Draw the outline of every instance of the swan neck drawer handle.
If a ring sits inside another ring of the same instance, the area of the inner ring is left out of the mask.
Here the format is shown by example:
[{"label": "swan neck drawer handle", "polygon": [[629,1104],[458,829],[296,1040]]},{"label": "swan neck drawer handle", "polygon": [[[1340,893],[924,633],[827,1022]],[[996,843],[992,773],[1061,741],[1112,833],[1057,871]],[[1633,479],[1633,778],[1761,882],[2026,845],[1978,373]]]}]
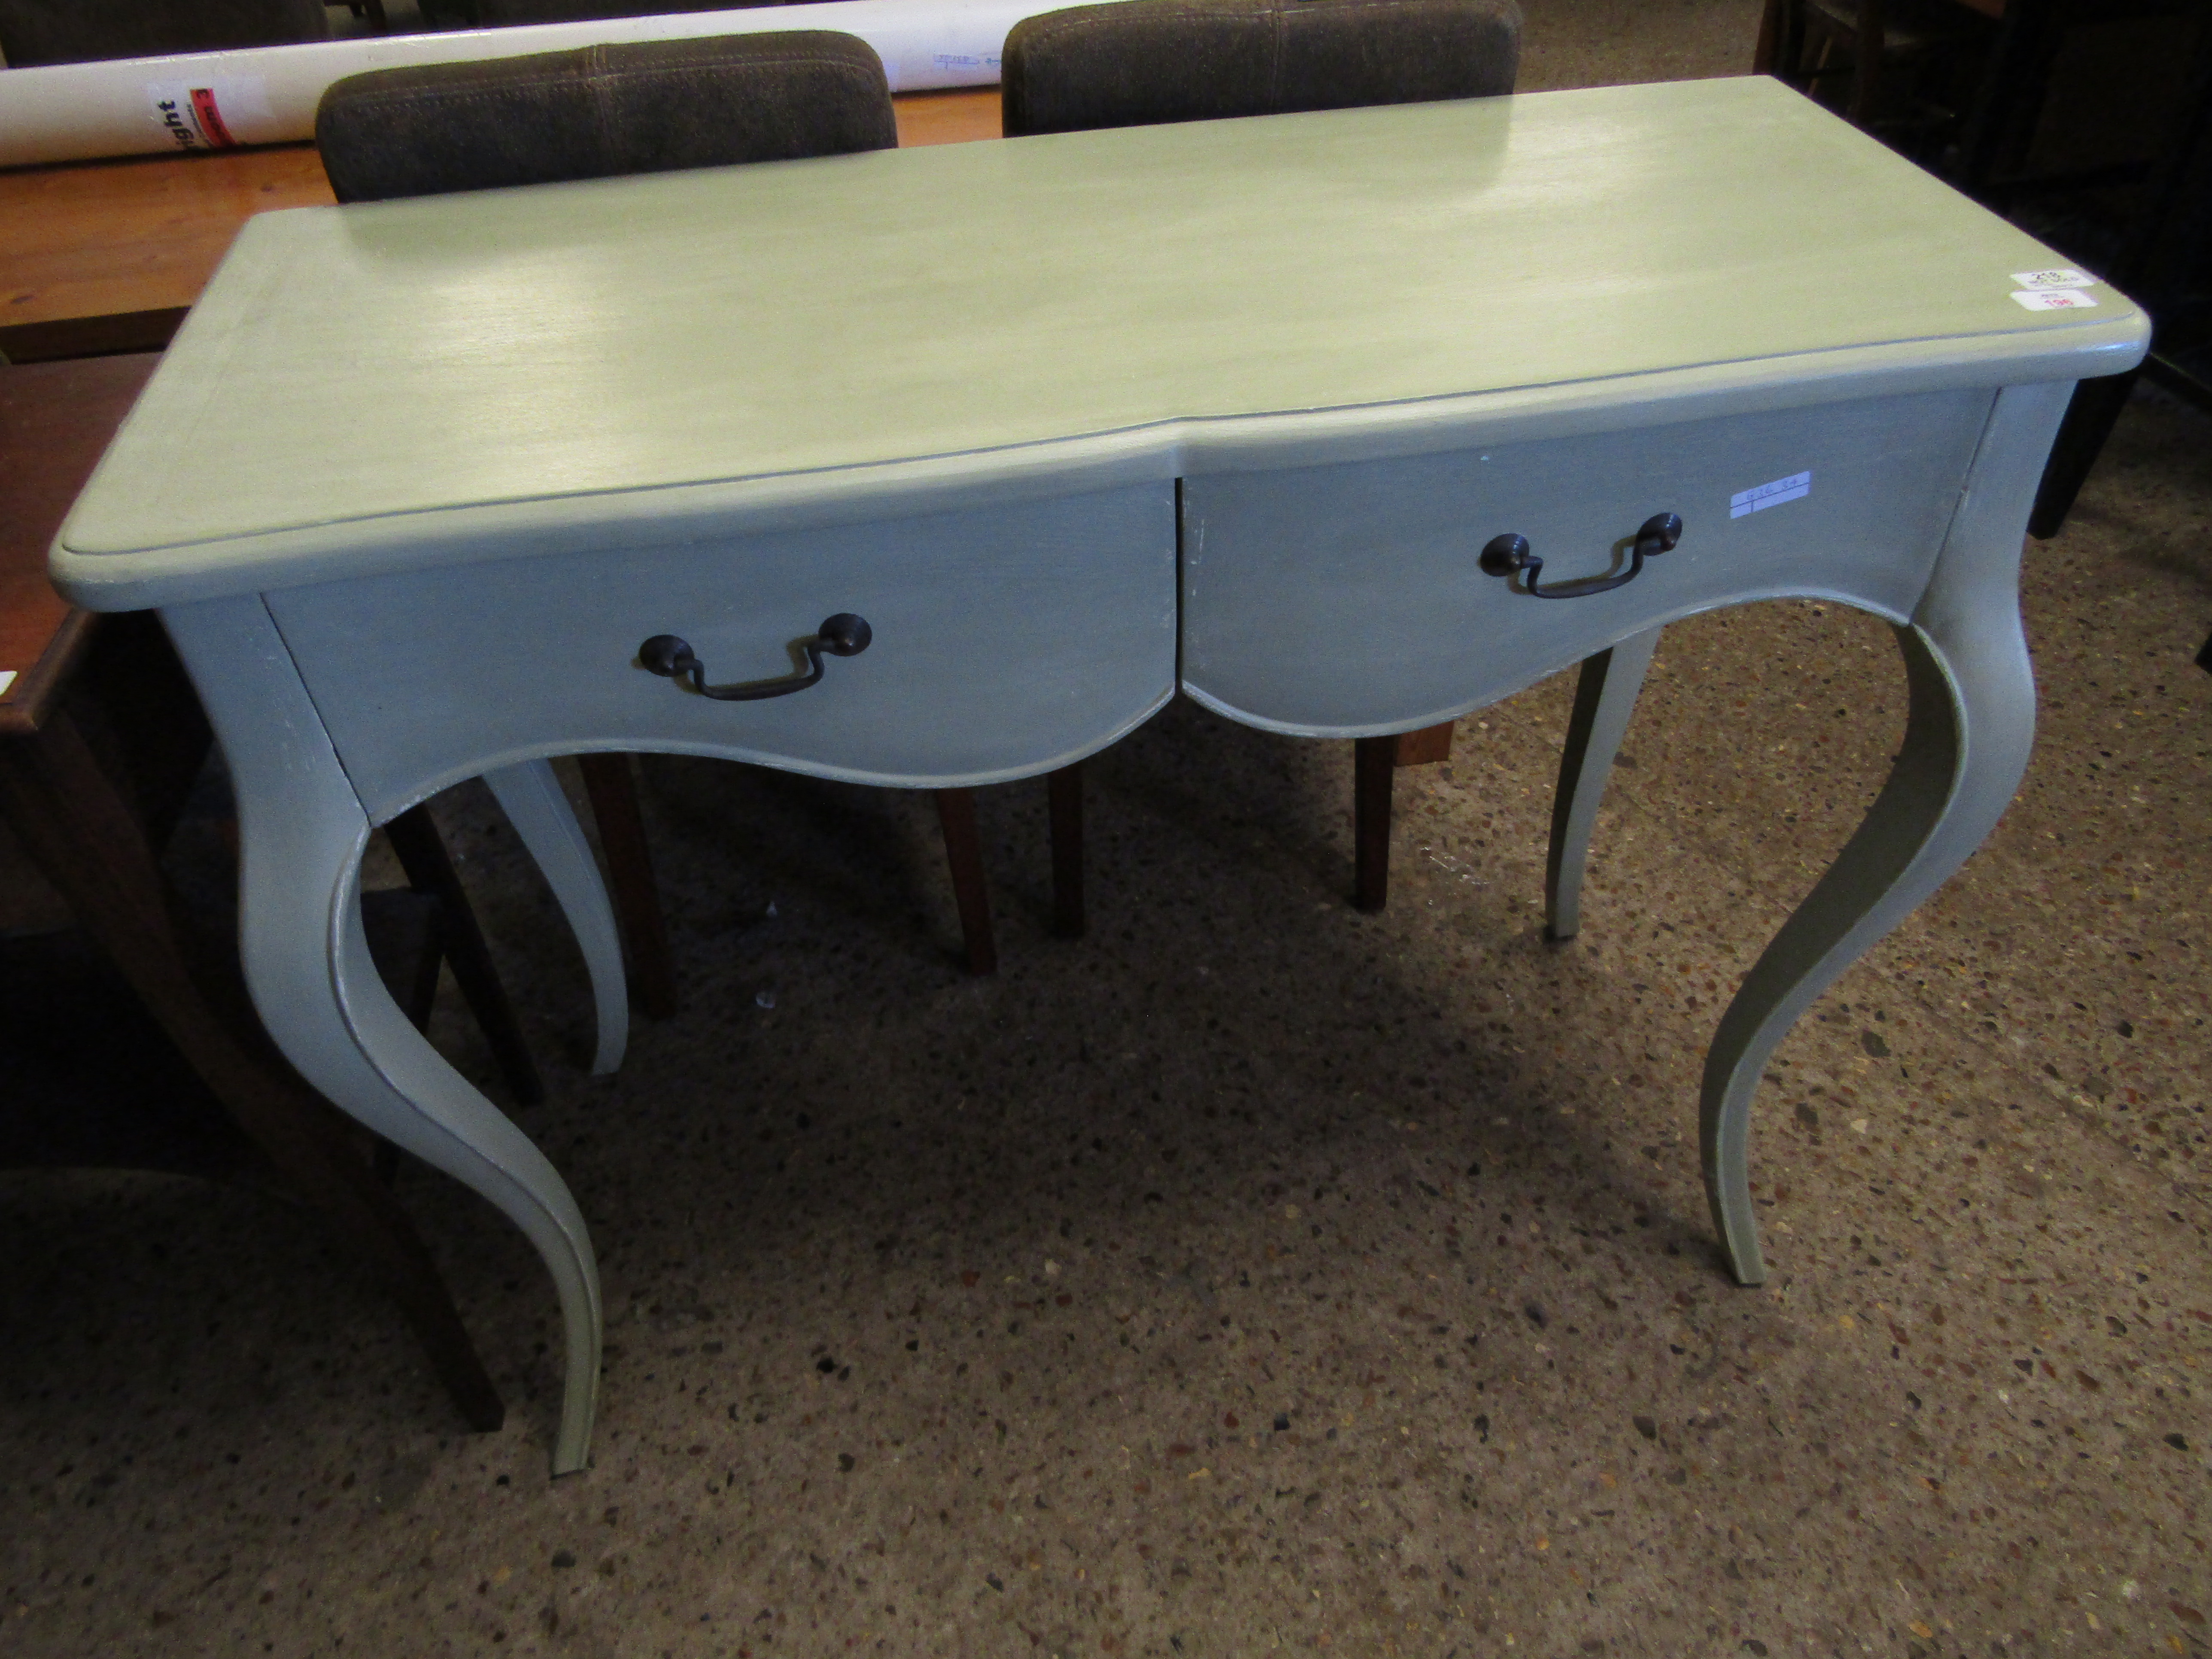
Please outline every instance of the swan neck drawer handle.
[{"label": "swan neck drawer handle", "polygon": [[1525,573],[1527,593],[1540,599],[1571,599],[1602,592],[1626,585],[1642,572],[1646,558],[1666,553],[1678,545],[1683,521],[1674,513],[1662,513],[1648,518],[1635,534],[1629,568],[1617,574],[1585,578],[1540,586],[1538,582],[1544,564],[1541,557],[1532,551],[1526,537],[1510,533],[1496,537],[1485,546],[1480,556],[1480,568],[1491,575],[1509,578],[1517,573]]},{"label": "swan neck drawer handle", "polygon": [[714,686],[707,684],[705,669],[686,641],[671,635],[653,635],[638,647],[637,662],[653,674],[682,681],[688,678],[694,690],[711,699],[732,702],[761,700],[793,694],[817,684],[824,678],[823,653],[848,658],[865,651],[872,641],[872,631],[866,619],[851,613],[837,613],[823,621],[817,635],[793,642],[805,655],[810,667],[805,672],[768,679]]}]

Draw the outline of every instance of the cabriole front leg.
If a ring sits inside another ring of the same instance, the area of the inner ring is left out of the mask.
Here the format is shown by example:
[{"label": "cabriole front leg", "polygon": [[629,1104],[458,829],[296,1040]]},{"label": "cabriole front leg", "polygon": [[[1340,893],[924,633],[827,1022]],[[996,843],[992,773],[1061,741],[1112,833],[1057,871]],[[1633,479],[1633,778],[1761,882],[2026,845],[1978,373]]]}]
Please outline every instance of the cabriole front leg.
[{"label": "cabriole front leg", "polygon": [[1907,732],[1885,786],[1858,830],[1754,965],[1721,1020],[1707,1058],[1701,1098],[1701,1155],[1709,1204],[1736,1279],[1747,1286],[1763,1283],[1766,1275],[1748,1184],[1749,1109],[1772,1051],[1800,1016],[1839,975],[1962,865],[1998,821],[2023,775],[2033,743],[2035,691],[2018,608],[2018,572],[2029,503],[2069,386],[2052,382],[2005,390],[1996,401],[1944,548],[1911,625],[1896,629],[1908,680]]},{"label": "cabriole front leg", "polygon": [[567,1381],[552,1464],[556,1474],[581,1468],[586,1458],[595,1402],[601,1334],[599,1291],[589,1235],[565,1182],[535,1146],[417,1034],[385,989],[368,954],[359,908],[358,868],[371,827],[261,600],[253,596],[175,608],[163,616],[222,741],[238,798],[241,836],[240,951],[255,1005],[275,1041],[308,1082],[354,1118],[477,1191],[514,1222],[537,1248],[554,1280],[564,1323]]}]

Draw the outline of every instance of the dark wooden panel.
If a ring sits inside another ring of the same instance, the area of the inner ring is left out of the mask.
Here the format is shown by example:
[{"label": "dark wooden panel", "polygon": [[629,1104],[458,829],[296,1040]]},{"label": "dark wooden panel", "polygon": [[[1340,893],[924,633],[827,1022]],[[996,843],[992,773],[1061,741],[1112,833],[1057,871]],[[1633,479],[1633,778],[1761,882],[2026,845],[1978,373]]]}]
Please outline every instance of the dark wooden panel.
[{"label": "dark wooden panel", "polygon": [[189,313],[185,307],[0,325],[0,356],[16,365],[131,353],[157,352],[166,349]]},{"label": "dark wooden panel", "polygon": [[55,593],[45,574],[47,549],[68,510],[159,359],[153,354],[0,368],[0,671],[15,670],[18,678],[0,698],[0,736],[30,730],[42,719],[53,690],[91,638],[90,620]]}]

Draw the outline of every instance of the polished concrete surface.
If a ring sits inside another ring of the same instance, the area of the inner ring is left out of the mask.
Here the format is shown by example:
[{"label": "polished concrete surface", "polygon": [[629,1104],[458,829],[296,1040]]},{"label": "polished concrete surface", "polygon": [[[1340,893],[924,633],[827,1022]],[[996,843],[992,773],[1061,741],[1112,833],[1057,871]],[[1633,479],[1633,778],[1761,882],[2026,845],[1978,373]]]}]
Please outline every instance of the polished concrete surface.
[{"label": "polished concrete surface", "polygon": [[[442,806],[553,1088],[521,1121],[568,1175],[603,1253],[611,1343],[594,1467],[551,1483],[553,1303],[527,1246],[470,1194],[416,1168],[400,1182],[511,1405],[502,1433],[466,1434],[392,1313],[339,1266],[311,1220],[259,1191],[130,1175],[0,1176],[6,1339],[0,1357],[0,1653],[33,1655],[1236,1655],[2203,1653],[2212,1632],[2204,925],[2212,679],[2190,660],[2212,621],[2212,419],[2140,395],[2064,535],[2029,549],[2026,596],[2045,711],[2039,751],[2015,807],[1973,862],[1820,1003],[1782,1048],[1758,1108],[1753,1158],[1774,1279],[1741,1291],[1717,1267],[1695,1164],[1701,1049],[1732,987],[1870,799],[1902,725],[1902,680],[1886,627],[1830,606],[1768,605],[1669,630],[1601,824],[1583,939],[1559,948],[1539,934],[1544,842],[1567,678],[1463,719],[1449,765],[1401,772],[1392,905],[1372,919],[1350,910],[1350,748],[1258,735],[1178,705],[1091,767],[1091,937],[1050,939],[1041,784],[984,794],[1002,969],[968,979],[927,800],[696,762],[650,760],[644,785],[684,976],[680,1017],[641,1026],[618,1078],[583,1077],[588,1006],[580,965],[493,808],[468,791]],[[1539,87],[1731,71],[1747,64],[1755,6],[1534,4],[1527,79]],[[449,991],[435,1035],[472,1077],[492,1073]]]}]

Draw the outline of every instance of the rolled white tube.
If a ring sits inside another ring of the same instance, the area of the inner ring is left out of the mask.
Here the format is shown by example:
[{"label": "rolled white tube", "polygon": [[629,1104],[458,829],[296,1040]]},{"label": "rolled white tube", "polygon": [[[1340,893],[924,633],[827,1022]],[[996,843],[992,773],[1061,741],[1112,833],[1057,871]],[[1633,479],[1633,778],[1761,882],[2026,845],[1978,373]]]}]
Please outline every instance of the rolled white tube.
[{"label": "rolled white tube", "polygon": [[312,137],[316,104],[332,82],[369,70],[501,58],[610,43],[813,28],[832,29],[860,37],[878,52],[893,92],[996,83],[1005,35],[1023,17],[1056,9],[1053,0],[826,0],[821,3],[484,29],[375,36],[290,45],[0,70],[0,167],[155,152],[300,141]]}]

